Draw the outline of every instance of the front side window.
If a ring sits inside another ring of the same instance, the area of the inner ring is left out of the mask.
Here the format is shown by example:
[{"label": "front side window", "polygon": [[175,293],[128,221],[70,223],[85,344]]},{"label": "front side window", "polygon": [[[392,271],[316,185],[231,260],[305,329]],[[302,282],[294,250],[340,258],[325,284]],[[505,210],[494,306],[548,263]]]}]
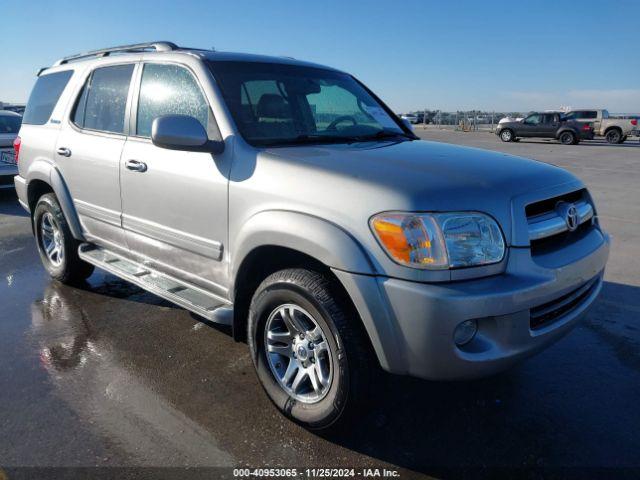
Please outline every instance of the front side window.
[{"label": "front side window", "polygon": [[27,124],[42,125],[47,123],[62,93],[73,73],[71,70],[68,70],[59,72],[43,75],[38,78],[29,98],[23,117],[23,123]]},{"label": "front side window", "polygon": [[537,125],[541,123],[542,116],[539,114],[534,114],[529,116],[528,116],[525,121],[526,124],[533,125]]},{"label": "front side window", "polygon": [[324,143],[379,139],[389,137],[407,136],[399,124],[377,100],[349,74],[320,68],[272,63],[224,61],[210,61],[209,65],[219,85],[226,103],[243,138],[252,145],[273,145],[299,143]]},{"label": "front side window", "polygon": [[136,132],[137,136],[150,137],[153,120],[161,116],[172,114],[186,115],[197,118],[206,130],[208,126],[209,109],[207,101],[192,74],[184,68],[176,65],[164,64],[145,64],[143,69],[137,113]]},{"label": "front side window", "polygon": [[125,113],[128,94],[134,65],[129,64],[97,68],[91,74],[83,88],[72,116],[73,122],[81,128],[119,134],[124,133]]}]

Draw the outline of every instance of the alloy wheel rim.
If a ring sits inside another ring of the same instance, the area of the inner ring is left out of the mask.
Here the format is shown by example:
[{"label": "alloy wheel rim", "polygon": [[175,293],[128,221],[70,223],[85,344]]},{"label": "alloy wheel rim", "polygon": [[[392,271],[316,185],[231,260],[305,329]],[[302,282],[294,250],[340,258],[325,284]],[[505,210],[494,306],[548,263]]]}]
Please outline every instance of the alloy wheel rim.
[{"label": "alloy wheel rim", "polygon": [[52,214],[47,211],[43,216],[40,223],[40,228],[42,243],[42,248],[49,262],[55,266],[59,266],[64,261],[64,246],[61,231]]},{"label": "alloy wheel rim", "polygon": [[511,139],[511,135],[510,131],[507,130],[502,133],[502,138],[507,141]]},{"label": "alloy wheel rim", "polygon": [[325,397],[331,386],[333,378],[332,355],[325,334],[312,315],[298,305],[292,304],[283,304],[274,309],[267,319],[264,336],[265,352],[271,371],[281,387],[293,398],[304,403],[317,403]]}]

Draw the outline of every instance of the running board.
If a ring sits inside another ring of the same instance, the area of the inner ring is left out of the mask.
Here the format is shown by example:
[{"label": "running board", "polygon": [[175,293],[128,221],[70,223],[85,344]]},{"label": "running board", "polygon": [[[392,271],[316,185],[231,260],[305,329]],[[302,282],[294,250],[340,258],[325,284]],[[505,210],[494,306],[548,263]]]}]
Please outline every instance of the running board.
[{"label": "running board", "polygon": [[78,254],[81,259],[91,264],[125,280],[218,324],[231,325],[233,317],[233,305],[224,299],[204,290],[147,267],[113,252],[89,243],[84,243],[79,246]]}]

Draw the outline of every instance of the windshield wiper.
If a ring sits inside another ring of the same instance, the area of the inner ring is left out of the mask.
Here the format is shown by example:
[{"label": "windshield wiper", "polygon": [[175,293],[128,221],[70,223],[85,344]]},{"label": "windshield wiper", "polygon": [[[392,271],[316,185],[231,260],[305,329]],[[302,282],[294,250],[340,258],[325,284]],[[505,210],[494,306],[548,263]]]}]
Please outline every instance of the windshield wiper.
[{"label": "windshield wiper", "polygon": [[315,144],[348,143],[355,141],[355,137],[341,136],[333,136],[318,134],[302,134],[295,137],[260,141],[260,143],[265,146],[295,145],[302,144]]},{"label": "windshield wiper", "polygon": [[381,130],[371,135],[365,135],[352,137],[357,141],[361,141],[380,140],[400,137],[415,141],[416,137],[403,132],[398,132],[386,130]]},{"label": "windshield wiper", "polygon": [[292,138],[270,139],[260,141],[261,146],[281,146],[307,144],[329,144],[350,143],[371,141],[388,139],[401,137],[411,140],[417,139],[403,132],[397,132],[381,130],[371,135],[350,136],[315,134],[302,134]]}]

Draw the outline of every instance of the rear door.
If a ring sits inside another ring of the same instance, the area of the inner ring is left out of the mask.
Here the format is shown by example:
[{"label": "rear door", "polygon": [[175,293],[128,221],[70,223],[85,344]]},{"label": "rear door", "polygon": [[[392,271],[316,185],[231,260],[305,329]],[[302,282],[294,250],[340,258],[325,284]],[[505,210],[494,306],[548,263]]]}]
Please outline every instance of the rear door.
[{"label": "rear door", "polygon": [[[169,114],[189,115],[200,121],[207,131],[217,128],[210,108],[199,82],[187,66],[179,64],[147,62],[141,65],[136,96],[132,109],[131,134],[125,145],[122,157],[121,178],[123,210],[123,224],[128,244],[134,254],[140,255],[158,269],[220,295],[226,295],[226,268],[223,262],[227,237],[227,196],[229,163],[211,153],[168,150],[153,145],[150,139],[152,122],[157,117]],[[129,168],[133,161],[145,165],[144,171]]]},{"label": "rear door", "polygon": [[539,126],[539,134],[541,137],[554,138],[558,129],[559,125],[559,115],[555,113],[546,113],[542,116],[542,120]]},{"label": "rear door", "polygon": [[56,162],[63,175],[71,194],[87,239],[106,247],[127,250],[121,223],[120,177],[119,179],[120,159],[126,136],[125,118],[135,63],[125,63],[97,68],[89,73],[78,92],[67,122],[63,124],[56,146]]}]

